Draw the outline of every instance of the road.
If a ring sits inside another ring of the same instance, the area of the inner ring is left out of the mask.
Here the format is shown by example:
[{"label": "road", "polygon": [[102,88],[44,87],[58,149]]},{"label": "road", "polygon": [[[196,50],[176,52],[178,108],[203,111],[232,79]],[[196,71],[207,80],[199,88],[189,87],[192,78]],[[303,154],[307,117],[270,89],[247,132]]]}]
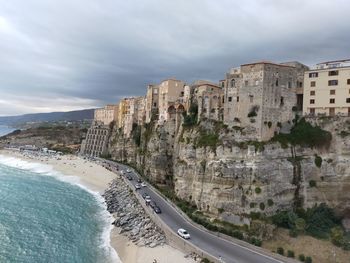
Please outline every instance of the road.
[{"label": "road", "polygon": [[[195,226],[189,222],[170,204],[162,197],[158,193],[147,187],[145,187],[137,191],[141,195],[146,192],[162,211],[163,212],[157,215],[175,232],[180,228],[186,229],[192,237],[188,241],[215,257],[222,260],[222,262],[229,263],[280,263],[285,261],[278,260],[254,250],[226,240],[201,229]],[[137,183],[137,179],[142,178],[131,168],[124,165],[118,164],[120,170],[126,171],[128,168],[132,172],[126,173],[132,177],[131,183],[134,185]],[[112,166],[116,165],[116,163],[110,161],[106,161]]]}]

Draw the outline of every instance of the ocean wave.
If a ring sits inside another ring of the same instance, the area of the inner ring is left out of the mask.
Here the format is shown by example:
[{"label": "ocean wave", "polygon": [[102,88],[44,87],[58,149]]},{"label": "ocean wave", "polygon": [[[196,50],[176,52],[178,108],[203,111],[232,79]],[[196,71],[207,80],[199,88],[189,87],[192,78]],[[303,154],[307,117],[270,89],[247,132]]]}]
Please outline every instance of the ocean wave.
[{"label": "ocean wave", "polygon": [[0,164],[14,168],[33,172],[40,175],[50,176],[54,177],[58,180],[74,185],[78,186],[92,195],[93,195],[98,205],[102,208],[99,216],[105,225],[103,232],[101,236],[101,242],[100,248],[110,255],[112,262],[121,263],[121,261],[116,251],[111,245],[111,232],[113,228],[112,222],[114,220],[112,215],[107,211],[107,207],[104,198],[97,192],[93,191],[82,184],[79,177],[72,175],[66,175],[61,173],[57,171],[50,165],[33,162],[26,161],[15,157],[5,156],[0,154]]}]

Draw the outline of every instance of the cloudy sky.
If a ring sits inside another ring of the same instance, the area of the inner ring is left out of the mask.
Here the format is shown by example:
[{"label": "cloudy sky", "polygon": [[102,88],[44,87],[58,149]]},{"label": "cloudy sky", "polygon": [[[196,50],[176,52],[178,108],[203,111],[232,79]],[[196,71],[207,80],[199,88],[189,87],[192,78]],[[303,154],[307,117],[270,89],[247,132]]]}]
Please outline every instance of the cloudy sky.
[{"label": "cloudy sky", "polygon": [[226,71],[231,67],[259,60],[271,60],[277,62],[296,60],[308,65],[323,61],[350,57],[350,15],[350,1],[344,0],[323,1],[317,0],[248,0],[242,1],[228,0],[57,0],[0,0],[0,116],[37,112],[63,111],[95,107],[117,102],[123,96],[144,95],[147,84],[158,83],[165,78],[174,77],[190,83],[197,79],[205,79],[216,81],[223,78]]}]

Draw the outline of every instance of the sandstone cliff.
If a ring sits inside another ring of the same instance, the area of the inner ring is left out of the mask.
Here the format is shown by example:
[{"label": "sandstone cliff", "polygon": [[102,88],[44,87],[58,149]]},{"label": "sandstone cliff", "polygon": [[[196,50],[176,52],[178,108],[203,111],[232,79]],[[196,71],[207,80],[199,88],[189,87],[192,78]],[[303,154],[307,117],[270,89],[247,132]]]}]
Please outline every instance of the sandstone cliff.
[{"label": "sandstone cliff", "polygon": [[258,212],[271,215],[278,211],[289,209],[295,206],[310,207],[317,203],[324,202],[346,217],[350,218],[350,118],[340,117],[327,118],[307,119],[332,134],[332,139],[329,145],[313,148],[301,145],[290,145],[272,141],[264,143],[251,140],[251,131],[236,127],[228,127],[220,123],[205,121],[191,127],[175,127],[174,123],[170,122],[160,126],[154,123],[141,127],[135,127],[130,138],[124,138],[119,130],[114,130],[110,142],[110,153],[113,159],[133,164],[137,168],[147,177],[156,184],[170,188],[180,198],[196,205],[198,209],[212,217],[237,224],[249,224],[249,214]]}]

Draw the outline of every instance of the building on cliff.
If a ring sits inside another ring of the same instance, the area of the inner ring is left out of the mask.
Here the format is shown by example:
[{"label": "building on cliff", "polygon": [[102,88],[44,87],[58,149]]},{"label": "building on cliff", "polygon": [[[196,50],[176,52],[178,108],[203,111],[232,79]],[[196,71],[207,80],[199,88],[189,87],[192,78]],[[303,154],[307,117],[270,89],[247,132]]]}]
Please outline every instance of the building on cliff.
[{"label": "building on cliff", "polygon": [[112,122],[117,122],[118,118],[119,105],[107,105],[103,108],[97,109],[94,111],[94,120],[103,123],[104,125],[108,125]]},{"label": "building on cliff", "polygon": [[317,64],[315,67],[305,72],[304,79],[305,86],[304,91],[305,95],[303,110],[304,115],[326,115],[330,116],[339,115],[343,115],[350,116],[350,59],[345,60],[331,61]]},{"label": "building on cliff", "polygon": [[300,108],[302,98],[303,74],[308,67],[298,62],[294,62],[277,64],[270,62],[258,62],[256,63],[246,64],[236,68],[231,69],[226,75],[225,80],[220,81],[220,86],[224,88],[224,105],[223,120],[225,124],[242,127],[249,127],[256,135],[256,139],[260,141],[268,140],[274,136],[275,132],[278,132],[283,125],[287,127],[294,117],[293,111],[298,111],[298,94],[299,92],[299,106]]},{"label": "building on cliff", "polygon": [[162,81],[160,85],[158,86],[159,88],[159,92],[158,113],[159,111],[158,120],[158,124],[162,124],[168,120],[169,116],[168,112],[173,107],[179,102],[183,101],[184,95],[184,90],[185,84],[183,81],[172,79],[169,79]]},{"label": "building on cliff", "polygon": [[192,86],[194,89],[194,99],[198,106],[198,116],[199,116],[198,120],[205,118],[207,119],[219,121],[223,121],[223,111],[224,93],[224,89],[216,84],[205,81],[196,81]]},{"label": "building on cliff", "polygon": [[152,119],[158,119],[158,115],[159,95],[159,87],[155,85],[148,85],[145,102],[145,123],[150,123]]}]

